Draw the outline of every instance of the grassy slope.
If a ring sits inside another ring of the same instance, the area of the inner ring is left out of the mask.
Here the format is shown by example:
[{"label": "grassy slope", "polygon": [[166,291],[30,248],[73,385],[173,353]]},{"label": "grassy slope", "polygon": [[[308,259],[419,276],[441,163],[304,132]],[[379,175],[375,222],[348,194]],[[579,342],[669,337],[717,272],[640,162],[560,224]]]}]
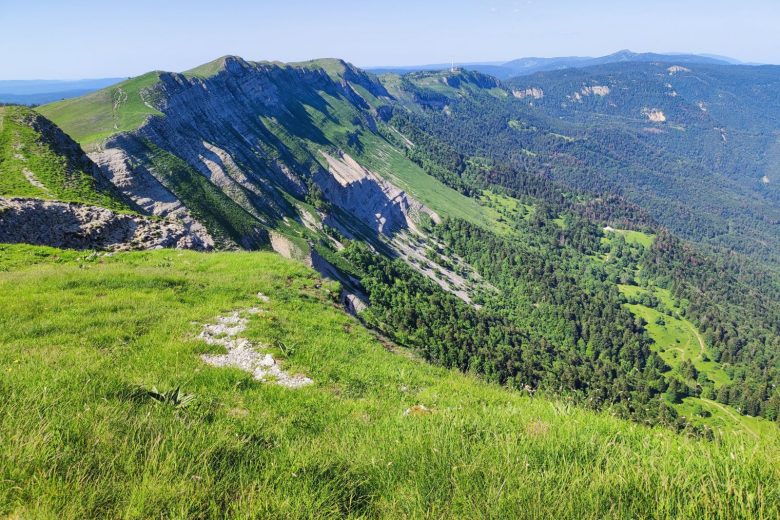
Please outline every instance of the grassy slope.
[{"label": "grassy slope", "polygon": [[[363,148],[362,153],[353,153],[353,158],[367,168],[379,174],[432,209],[442,214],[465,219],[473,223],[487,227],[495,226],[500,215],[495,209],[481,206],[475,199],[469,198],[450,188],[429,175],[400,151],[378,135],[364,130],[360,135],[360,141]],[[304,113],[278,118],[284,124],[276,124],[268,118],[260,118],[272,132],[295,153],[303,145],[310,151],[312,156],[321,161],[321,166],[327,167],[317,150],[331,146],[346,148],[350,133],[361,130],[352,121],[356,119],[359,113],[350,103],[323,92],[318,92],[319,99],[304,104]],[[308,136],[303,129],[312,124],[317,129],[316,136]],[[318,61],[298,66],[320,66]],[[319,101],[325,101],[324,109],[319,108]],[[339,67],[340,63],[334,62],[332,67]],[[329,63],[333,60],[324,60]]]},{"label": "grassy slope", "polygon": [[[0,516],[81,518],[88,517],[340,517],[344,516],[509,518],[777,517],[780,512],[780,460],[776,442],[725,438],[719,442],[696,441],[539,398],[531,398],[420,362],[403,352],[389,353],[372,335],[331,303],[331,294],[307,268],[269,253],[202,254],[167,250],[100,256],[25,246],[4,246],[0,253],[0,478]],[[316,385],[296,391],[259,383],[243,372],[204,366],[197,355],[214,350],[196,339],[201,323],[256,304],[268,311],[252,317],[246,336],[272,346],[280,340],[293,350],[285,364],[312,377]],[[166,390],[180,385],[196,399],[182,410],[129,397],[136,385]],[[404,416],[404,410],[419,403],[435,410],[433,414]],[[258,302],[258,291],[270,295],[270,303]]]},{"label": "grassy slope", "polygon": [[[28,197],[91,204],[118,210],[129,211],[128,207],[111,193],[97,190],[94,178],[87,173],[69,166],[67,158],[56,152],[28,122],[33,115],[30,109],[18,107],[7,107],[0,111],[0,197]],[[44,187],[37,186],[30,182],[29,175]]]},{"label": "grassy slope", "polygon": [[206,63],[184,72],[183,74],[188,77],[193,77],[202,79],[206,79],[214,76],[220,72],[224,68],[226,60],[229,56],[224,56]]},{"label": "grassy slope", "polygon": [[[665,309],[666,313],[641,304],[632,304],[626,305],[635,316],[641,317],[647,322],[646,329],[655,342],[654,346],[666,363],[673,368],[677,368],[682,361],[687,360],[692,361],[697,370],[706,374],[714,383],[716,388],[730,382],[730,378],[719,364],[712,360],[713,356],[709,350],[703,338],[692,323],[680,316],[682,308],[674,299],[669,291],[661,288],[648,289],[630,285],[618,285],[619,291],[630,298],[638,298],[644,293],[649,293],[655,296]],[[665,323],[656,323],[660,320]]]},{"label": "grassy slope", "polygon": [[464,196],[428,174],[388,142],[375,135],[367,135],[362,138],[367,151],[361,159],[364,165],[382,175],[394,184],[413,195],[421,202],[442,215],[463,219],[490,229],[497,224],[500,214],[495,209],[480,205],[475,199]]},{"label": "grassy slope", "polygon": [[159,80],[159,73],[151,72],[87,95],[42,106],[36,110],[53,121],[74,139],[84,146],[93,144],[114,134],[138,128],[149,116],[162,114],[145,103],[150,100],[148,90]]}]

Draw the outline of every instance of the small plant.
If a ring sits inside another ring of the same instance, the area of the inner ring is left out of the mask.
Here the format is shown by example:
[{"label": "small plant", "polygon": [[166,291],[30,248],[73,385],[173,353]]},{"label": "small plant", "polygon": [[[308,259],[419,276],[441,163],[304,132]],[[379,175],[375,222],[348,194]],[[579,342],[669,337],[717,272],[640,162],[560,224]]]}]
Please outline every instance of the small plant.
[{"label": "small plant", "polygon": [[194,394],[184,394],[178,385],[175,389],[164,392],[160,392],[155,386],[150,390],[144,391],[145,395],[153,400],[157,403],[173,406],[175,408],[183,408],[188,406],[195,398]]},{"label": "small plant", "polygon": [[276,343],[276,345],[285,357],[289,358],[293,356],[296,350],[296,345],[288,345],[279,339]]}]

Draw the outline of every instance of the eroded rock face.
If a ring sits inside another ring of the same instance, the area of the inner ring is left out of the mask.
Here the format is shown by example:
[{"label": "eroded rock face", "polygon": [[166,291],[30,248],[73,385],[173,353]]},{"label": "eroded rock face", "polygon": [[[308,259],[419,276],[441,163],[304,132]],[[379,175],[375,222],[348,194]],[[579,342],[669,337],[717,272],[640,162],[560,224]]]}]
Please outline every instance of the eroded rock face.
[{"label": "eroded rock face", "polygon": [[315,176],[315,181],[320,186],[329,202],[350,213],[372,229],[387,236],[392,236],[402,229],[416,229],[415,219],[424,212],[436,221],[440,218],[432,211],[400,189],[359,164],[351,156],[342,153],[338,158],[321,151],[328,164],[328,172],[324,171]]},{"label": "eroded rock face", "polygon": [[192,217],[188,209],[154,177],[148,169],[130,156],[127,150],[116,147],[92,153],[90,157],[100,169],[103,175],[118,189],[149,215],[164,217],[178,221],[196,240],[205,244],[210,248],[214,246],[213,240],[203,225]]},{"label": "eroded rock face", "polygon": [[[203,218],[203,208],[198,208],[185,188],[194,174],[201,176],[239,207],[228,210],[271,232],[269,240],[273,249],[294,257],[285,241],[272,232],[283,222],[304,221],[295,200],[304,201],[313,189],[329,203],[322,218],[340,229],[346,228],[345,235],[392,237],[402,231],[415,229],[423,214],[438,222],[439,216],[386,179],[364,167],[332,143],[323,133],[322,124],[311,113],[330,115],[332,108],[328,100],[345,98],[357,108],[349,121],[366,132],[372,130],[376,113],[363,96],[366,90],[376,97],[389,96],[381,84],[345,63],[332,63],[329,72],[316,65],[300,64],[293,66],[247,62],[228,56],[217,73],[205,78],[163,72],[149,99],[164,117],[151,117],[136,131],[113,136],[92,151],[90,157],[98,164],[104,177],[147,212],[157,216],[174,217],[194,232],[206,231],[194,217]],[[172,181],[171,172],[160,167],[160,158],[167,154],[169,162],[187,170],[188,179]],[[206,222],[210,226],[221,226],[220,215]],[[210,229],[212,236],[225,237],[224,230]]]},{"label": "eroded rock face", "polygon": [[157,220],[130,214],[118,214],[108,209],[92,206],[35,199],[10,199],[0,198],[0,242],[11,243],[26,243],[64,248],[121,250],[163,248],[163,247],[208,250],[213,247],[213,242],[208,235],[193,233],[183,223],[170,220]]}]

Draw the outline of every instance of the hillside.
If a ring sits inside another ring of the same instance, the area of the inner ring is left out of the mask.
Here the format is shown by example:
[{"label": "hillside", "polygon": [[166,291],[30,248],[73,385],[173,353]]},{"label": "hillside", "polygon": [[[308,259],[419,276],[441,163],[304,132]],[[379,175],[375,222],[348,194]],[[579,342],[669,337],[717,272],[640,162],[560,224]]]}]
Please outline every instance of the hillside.
[{"label": "hillside", "polygon": [[[559,518],[773,518],[780,514],[778,443],[733,434],[715,442],[693,439],[662,428],[650,428],[581,409],[564,400],[513,391],[422,362],[415,353],[383,340],[334,306],[334,286],[306,267],[269,253],[201,253],[167,250],[106,255],[21,246],[1,246],[0,265],[0,359],[0,481],[0,515],[13,518],[170,517],[346,517]],[[203,360],[225,352],[203,331],[238,312],[237,328],[222,337],[247,338],[261,353],[270,353],[285,373],[310,377],[313,383],[296,389],[259,381],[244,370],[211,366]]]},{"label": "hillside", "polygon": [[151,219],[143,215],[143,211],[102,175],[99,169],[84,153],[80,146],[51,122],[30,109],[19,107],[0,107],[0,223],[0,242],[19,242],[85,249],[96,247],[114,249],[166,247],[211,248],[213,244],[206,234],[177,219]]},{"label": "hillside", "polygon": [[[66,443],[89,465],[49,480],[39,477],[44,462],[9,464],[43,487],[8,491],[9,511],[33,511],[39,495],[42,510],[62,509],[75,481],[95,479],[84,493],[106,486],[105,496],[80,494],[81,507],[111,510],[118,516],[154,516],[173,503],[180,516],[211,516],[231,503],[236,515],[305,516],[316,510],[352,516],[418,516],[424,511],[468,517],[487,508],[498,518],[535,506],[543,517],[554,514],[527,489],[578,496],[564,516],[604,516],[609,501],[613,516],[706,516],[717,508],[731,508],[732,516],[773,516],[779,498],[757,482],[777,479],[773,449],[780,440],[780,281],[775,269],[774,231],[757,225],[756,218],[772,219],[775,208],[744,182],[756,173],[743,165],[774,133],[773,69],[627,62],[544,74],[506,82],[474,71],[418,72],[377,77],[337,59],[293,63],[251,62],[227,55],[183,73],[153,72],[80,98],[29,109],[5,108],[3,194],[13,207],[0,207],[0,229],[26,230],[5,241],[97,250],[93,253],[3,246],[3,277],[33,299],[51,286],[74,304],[48,307],[12,293],[3,304],[18,325],[3,341],[20,349],[43,348],[41,355],[16,357],[70,389],[75,381],[97,381],[94,393],[63,398],[72,411],[87,406],[92,436],[83,422],[56,415],[54,428],[72,428]],[[177,241],[95,240],[82,226],[59,241],[49,237],[44,203],[108,210],[123,218],[178,225]],[[50,179],[25,165],[49,154],[67,166]],[[105,255],[101,251],[160,247],[219,250],[209,255],[173,250]],[[1,389],[32,396],[37,384],[27,376]],[[600,459],[602,437],[623,450]],[[708,466],[724,459],[735,484]],[[82,374],[59,378],[50,362]],[[443,471],[423,481],[419,463]],[[707,94],[708,112],[689,100]],[[752,121],[732,114],[731,109],[755,113]],[[430,453],[455,454],[444,465]],[[523,471],[520,462],[540,468],[540,475]],[[763,249],[741,247],[749,240],[762,241]],[[28,427],[8,418],[11,433]],[[127,484],[135,490],[129,497],[115,490]],[[101,447],[88,457],[84,445]],[[270,255],[271,249],[299,264]]]},{"label": "hillside", "polygon": [[570,70],[541,73],[483,87],[484,79],[467,87],[443,90],[439,86],[453,75],[447,72],[382,77],[387,86],[404,85],[399,93],[411,115],[412,124],[444,142],[460,155],[486,157],[506,170],[492,180],[510,189],[540,175],[569,189],[599,195],[618,194],[629,203],[641,207],[653,220],[683,237],[716,248],[730,249],[777,266],[780,241],[777,183],[773,182],[777,164],[777,133],[780,128],[780,68],[671,63],[620,63]]},{"label": "hillside", "polygon": [[[656,197],[666,196],[672,211],[682,207],[704,218],[715,217],[693,204],[673,201],[674,191],[655,181],[660,174],[682,184],[682,172],[661,171],[681,149],[635,156],[613,146],[610,131],[626,132],[626,122],[591,127],[532,101],[545,99],[541,89],[511,87],[490,76],[468,71],[422,72],[377,78],[341,60],[316,60],[302,63],[250,62],[229,55],[181,74],[154,72],[94,94],[39,108],[81,142],[106,177],[143,211],[163,218],[180,213],[208,232],[217,248],[270,248],[303,261],[345,285],[344,301],[353,302],[365,322],[402,345],[417,349],[426,360],[515,388],[529,388],[567,396],[585,407],[611,410],[619,416],[707,436],[759,429],[773,433],[780,409],[773,389],[780,377],[777,338],[780,304],[777,279],[759,266],[709,250],[692,249],[658,224],[682,223],[684,214],[669,218],[652,204]],[[697,186],[735,204],[743,204],[729,188],[697,180]],[[615,171],[630,177],[646,197],[633,199],[627,185],[605,180]],[[661,65],[650,63],[613,66],[649,74]],[[713,80],[730,89],[724,69],[715,68]],[[635,97],[622,95],[618,110],[629,112]],[[701,236],[697,218],[688,219],[688,234]],[[587,91],[599,99],[608,93],[597,86]],[[681,115],[692,112],[683,101],[676,99]],[[712,414],[714,400],[727,411]],[[560,75],[593,74],[590,69]],[[706,126],[699,115],[690,124]],[[638,122],[637,133],[649,124]]]}]

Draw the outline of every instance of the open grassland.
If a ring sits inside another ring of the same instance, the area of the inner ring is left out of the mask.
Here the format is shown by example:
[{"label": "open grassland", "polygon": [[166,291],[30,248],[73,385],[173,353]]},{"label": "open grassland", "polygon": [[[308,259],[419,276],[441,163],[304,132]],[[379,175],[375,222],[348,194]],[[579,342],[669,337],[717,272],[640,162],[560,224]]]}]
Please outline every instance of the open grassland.
[{"label": "open grassland", "polygon": [[[15,518],[249,518],[373,517],[392,518],[777,518],[780,513],[780,447],[775,440],[729,437],[709,443],[634,424],[541,398],[532,398],[421,362],[408,352],[387,346],[333,304],[334,288],[303,266],[270,253],[196,253],[165,250],[109,256],[26,246],[1,246],[0,265],[0,515]],[[283,360],[285,370],[310,376],[315,384],[295,390],[253,380],[247,372],[206,366],[198,356],[220,350],[197,339],[203,325],[226,313],[255,306],[264,310],[250,317],[245,336]],[[169,390],[178,387],[195,398],[186,406],[158,402],[138,389]]]},{"label": "open grassland", "polygon": [[152,106],[152,88],[159,79],[159,73],[151,72],[81,97],[65,100],[42,106],[37,109],[41,114],[53,121],[69,135],[85,147],[93,144],[117,133],[133,130],[141,126],[147,117],[162,114]]}]

